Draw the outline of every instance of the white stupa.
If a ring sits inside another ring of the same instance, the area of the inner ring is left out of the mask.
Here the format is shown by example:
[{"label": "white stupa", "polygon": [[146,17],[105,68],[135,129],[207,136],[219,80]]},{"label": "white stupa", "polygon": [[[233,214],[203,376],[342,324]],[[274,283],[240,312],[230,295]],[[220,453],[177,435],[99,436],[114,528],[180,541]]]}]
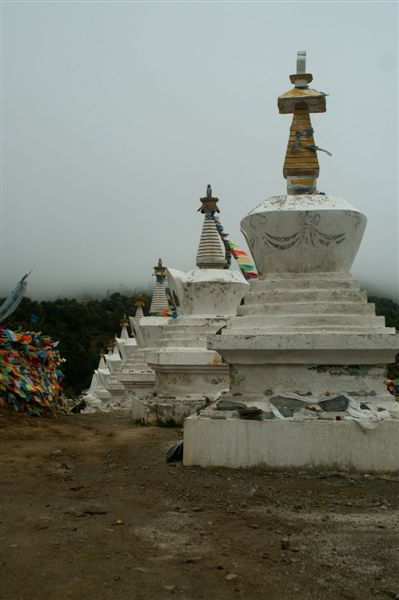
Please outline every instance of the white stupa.
[{"label": "white stupa", "polygon": [[[107,411],[115,410],[131,412],[133,400],[141,395],[145,395],[154,388],[155,374],[146,361],[146,357],[149,350],[156,346],[156,341],[160,335],[159,331],[168,321],[167,317],[156,316],[144,317],[143,307],[145,301],[140,295],[135,302],[135,316],[128,319],[125,315],[121,322],[121,332],[110,345],[107,354],[101,356],[98,369],[94,372],[89,390],[84,396],[87,406],[84,412]],[[154,315],[158,315],[167,308],[167,301],[165,290],[164,276],[166,269],[162,264],[163,260],[159,259],[158,265],[154,268],[157,279],[154,290],[151,305]],[[129,322],[136,337],[130,337],[128,332]],[[137,415],[133,417],[139,419]]]},{"label": "white stupa", "polygon": [[99,411],[104,411],[108,412],[109,410],[108,406],[111,396],[109,392],[106,388],[110,372],[105,360],[105,354],[101,352],[98,368],[94,371],[89,389],[86,393],[83,394],[83,398],[86,403],[86,407],[83,412],[86,413],[91,413]]},{"label": "white stupa", "polygon": [[177,300],[175,310],[177,318],[171,320],[163,330],[159,349],[149,353],[147,359],[156,374],[154,395],[144,401],[144,420],[149,423],[180,424],[186,416],[203,406],[229,385],[229,372],[228,367],[217,352],[206,349],[207,337],[225,326],[229,316],[235,315],[237,306],[250,287],[240,272],[226,269],[226,259],[224,246],[216,227],[214,216],[218,210],[217,205],[218,199],[213,197],[211,187],[208,186],[206,197],[202,198],[201,212],[205,215],[197,257],[197,268],[186,273],[173,269],[168,269],[167,276],[170,295]]},{"label": "white stupa", "polygon": [[129,357],[135,350],[137,346],[137,342],[135,337],[130,337],[128,331],[129,321],[125,314],[121,322],[122,328],[121,332],[120,337],[116,337],[116,343],[120,354],[122,359],[122,363],[125,363]]},{"label": "white stupa", "polygon": [[[144,317],[143,309],[141,303],[141,299],[139,298],[136,305],[135,316],[130,318],[131,327],[136,337],[135,338],[136,343],[134,349],[123,363],[119,376],[119,380],[125,388],[128,397],[130,401],[130,408],[133,409],[134,404],[136,397],[147,394],[154,387],[155,375],[151,368],[148,365],[146,361],[146,350],[140,342],[138,337],[139,331],[139,322],[150,317]],[[139,420],[138,415],[134,415],[134,420]]]},{"label": "white stupa", "polygon": [[123,330],[126,326],[122,324],[122,330],[119,342],[117,337],[114,342],[110,344],[109,353],[105,356],[105,360],[110,372],[110,374],[107,380],[106,387],[110,395],[110,399],[107,407],[109,410],[130,411],[131,407],[130,399],[127,396],[125,388],[119,377],[124,361],[120,352],[119,347],[126,344],[126,341],[122,344],[124,332]]},{"label": "white stupa", "polygon": [[147,355],[152,349],[156,348],[162,329],[168,322],[168,317],[160,314],[168,311],[168,304],[165,289],[165,275],[166,269],[162,264],[162,259],[159,259],[158,263],[154,268],[154,273],[156,277],[150,308],[152,315],[145,318],[143,311],[144,301],[141,295],[135,302],[136,311],[134,317],[130,317],[130,322],[136,341],[135,347],[124,362],[118,375],[118,380],[124,386],[131,411],[132,417],[135,421],[143,421],[144,417],[141,398],[153,392],[155,381],[155,376],[154,372],[147,362]]},{"label": "white stupa", "polygon": [[154,287],[152,299],[149,311],[150,315],[161,315],[162,311],[168,310],[169,306],[168,301],[165,290],[165,280],[166,268],[163,266],[161,257],[159,258],[158,263],[154,268],[154,274],[156,278],[156,282]]},{"label": "white stupa", "polygon": [[394,329],[385,327],[384,318],[375,316],[375,310],[349,272],[361,241],[367,220],[361,212],[339,197],[321,194],[315,191],[319,168],[310,117],[310,112],[325,112],[325,95],[309,88],[312,76],[305,72],[304,53],[299,53],[297,73],[290,78],[295,88],[279,97],[280,113],[294,113],[284,167],[288,194],[266,199],[241,221],[241,228],[252,252],[259,274],[237,315],[219,335],[210,338],[208,348],[220,353],[229,364],[232,374],[230,391],[214,406],[186,420],[184,431],[184,461],[186,465],[349,470],[364,472],[397,472],[399,468],[399,406],[385,387],[386,365],[393,362],[399,347],[399,338]]},{"label": "white stupa", "polygon": [[100,411],[107,412],[115,410],[130,411],[131,403],[127,396],[125,388],[119,380],[119,374],[123,364],[136,344],[135,340],[129,336],[127,327],[129,322],[125,316],[121,323],[122,327],[120,337],[116,337],[109,345],[107,354],[101,354],[98,368],[94,371],[90,387],[86,394],[83,397],[86,402],[86,408],[84,412],[88,413]]}]

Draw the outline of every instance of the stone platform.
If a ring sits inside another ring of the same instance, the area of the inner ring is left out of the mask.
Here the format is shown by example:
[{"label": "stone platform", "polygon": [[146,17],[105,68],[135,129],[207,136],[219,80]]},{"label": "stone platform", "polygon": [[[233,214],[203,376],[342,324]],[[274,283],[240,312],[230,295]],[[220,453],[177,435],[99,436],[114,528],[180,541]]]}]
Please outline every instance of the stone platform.
[{"label": "stone platform", "polygon": [[287,420],[252,421],[234,418],[219,419],[193,415],[184,421],[184,464],[189,466],[242,468],[255,467],[265,467],[269,469],[305,469],[347,471],[365,473],[399,473],[399,421],[393,420],[380,422],[375,429],[364,432],[356,421],[335,420],[301,421]]}]

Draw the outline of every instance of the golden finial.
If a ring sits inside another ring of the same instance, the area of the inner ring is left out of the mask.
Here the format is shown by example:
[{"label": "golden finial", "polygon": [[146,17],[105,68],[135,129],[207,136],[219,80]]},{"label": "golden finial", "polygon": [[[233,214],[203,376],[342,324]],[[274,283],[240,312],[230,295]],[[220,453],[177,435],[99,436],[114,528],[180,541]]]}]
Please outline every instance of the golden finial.
[{"label": "golden finial", "polygon": [[206,196],[200,199],[202,206],[196,211],[205,214],[211,213],[212,215],[216,212],[220,212],[217,206],[218,198],[212,196],[212,188],[210,184],[207,184]]},{"label": "golden finial", "polygon": [[166,274],[166,267],[162,264],[162,260],[160,257],[158,260],[158,264],[154,266],[154,274],[156,277],[157,282],[161,283],[164,281]]},{"label": "golden finial", "polygon": [[287,181],[287,194],[312,194],[316,192],[316,181],[319,175],[319,164],[317,154],[318,150],[330,153],[316,146],[313,136],[314,132],[310,119],[310,113],[326,112],[326,94],[307,87],[314,77],[306,71],[306,51],[298,51],[297,56],[297,73],[289,76],[294,85],[293,89],[278,97],[278,106],[280,114],[294,113],[284,162],[283,174]]},{"label": "golden finial", "polygon": [[121,321],[120,322],[120,326],[123,327],[128,327],[129,325],[129,319],[128,321],[127,317],[125,313]]},{"label": "golden finial", "polygon": [[138,306],[144,307],[145,305],[145,301],[141,293],[139,293],[139,294],[136,299],[135,298],[134,305],[136,307],[140,307]]}]

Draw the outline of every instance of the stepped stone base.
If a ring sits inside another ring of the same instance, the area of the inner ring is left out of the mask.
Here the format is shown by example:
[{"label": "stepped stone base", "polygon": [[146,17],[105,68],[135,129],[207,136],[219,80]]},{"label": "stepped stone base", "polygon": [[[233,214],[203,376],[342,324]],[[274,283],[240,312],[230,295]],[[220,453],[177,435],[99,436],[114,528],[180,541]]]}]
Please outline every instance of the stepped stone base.
[{"label": "stepped stone base", "polygon": [[[202,408],[229,386],[229,366],[224,364],[220,355],[205,348],[207,333],[215,333],[220,326],[225,324],[225,320],[217,319],[206,320],[202,319],[182,319],[182,323],[171,324],[162,339],[163,346],[159,350],[148,354],[148,362],[155,372],[155,392],[153,396],[134,401],[133,418],[147,424],[182,425],[185,418]],[[171,330],[175,333],[176,337],[171,336]],[[169,343],[177,346],[168,346]]]},{"label": "stepped stone base", "polygon": [[228,365],[223,364],[220,356],[205,349],[188,349],[184,352],[174,350],[170,352],[162,349],[157,353],[151,354],[152,360],[151,364],[155,372],[155,392],[150,396],[147,391],[146,396],[137,394],[133,397],[132,416],[135,421],[150,425],[182,425],[185,418],[191,415],[206,405],[220,394],[221,390],[227,390],[229,383],[229,369]]},{"label": "stepped stone base", "polygon": [[[239,313],[220,334],[211,336],[208,341],[208,348],[219,353],[230,366],[230,391],[222,397],[225,402],[240,402],[245,407],[254,407],[263,411],[258,420],[245,420],[246,409],[240,409],[235,413],[217,410],[213,407],[187,419],[184,425],[184,461],[186,465],[241,467],[262,467],[274,469],[314,469],[368,472],[399,472],[399,420],[398,405],[385,388],[386,365],[393,362],[399,349],[399,337],[393,328],[385,327],[384,318],[375,316],[374,306],[367,303],[367,297],[348,273],[271,273],[254,283]],[[293,396],[306,407],[292,416],[289,410],[282,415],[275,414],[277,400]],[[319,407],[328,400],[342,397],[349,401],[348,410],[329,414]]]},{"label": "stepped stone base", "polygon": [[250,421],[234,418],[211,418],[200,416],[192,416],[184,421],[184,464],[190,466],[243,468],[254,467],[262,467],[270,469],[282,469],[331,470],[367,473],[399,473],[399,421],[381,421],[374,430],[365,433],[355,421],[297,421],[291,420]]}]

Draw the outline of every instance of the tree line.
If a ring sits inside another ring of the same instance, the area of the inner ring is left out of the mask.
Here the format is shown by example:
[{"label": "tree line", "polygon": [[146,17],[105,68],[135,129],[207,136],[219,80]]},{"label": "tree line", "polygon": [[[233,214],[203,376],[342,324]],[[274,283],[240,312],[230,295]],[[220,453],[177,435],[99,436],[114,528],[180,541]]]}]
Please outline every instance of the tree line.
[{"label": "tree line", "polygon": [[[93,371],[97,368],[101,351],[106,352],[110,343],[114,341],[115,335],[119,336],[121,329],[120,323],[124,315],[131,316],[135,313],[134,303],[138,295],[131,297],[117,292],[104,299],[84,301],[64,298],[51,301],[35,301],[25,296],[15,312],[1,325],[15,331],[39,331],[59,341],[59,349],[61,354],[66,360],[62,369],[65,377],[63,386],[66,394],[73,397],[89,387]],[[144,314],[148,314],[151,298],[150,294],[139,294],[145,301]]]}]

